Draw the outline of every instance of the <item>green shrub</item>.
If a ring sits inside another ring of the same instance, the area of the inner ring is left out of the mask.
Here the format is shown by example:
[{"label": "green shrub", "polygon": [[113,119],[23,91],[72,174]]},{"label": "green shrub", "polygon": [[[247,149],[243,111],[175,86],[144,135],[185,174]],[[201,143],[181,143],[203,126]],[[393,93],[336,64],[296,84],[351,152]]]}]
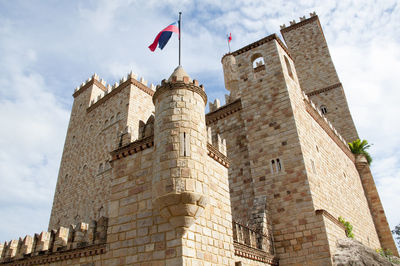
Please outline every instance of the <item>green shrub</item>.
[{"label": "green shrub", "polygon": [[396,257],[392,255],[394,254],[389,249],[385,249],[379,248],[380,249],[376,249],[376,252],[386,259],[390,262],[394,263],[395,264],[400,264],[400,260]]},{"label": "green shrub", "polygon": [[347,221],[346,221],[341,217],[338,218],[339,222],[340,222],[345,226],[346,236],[349,238],[354,238],[354,235],[352,231],[353,230],[353,226]]}]

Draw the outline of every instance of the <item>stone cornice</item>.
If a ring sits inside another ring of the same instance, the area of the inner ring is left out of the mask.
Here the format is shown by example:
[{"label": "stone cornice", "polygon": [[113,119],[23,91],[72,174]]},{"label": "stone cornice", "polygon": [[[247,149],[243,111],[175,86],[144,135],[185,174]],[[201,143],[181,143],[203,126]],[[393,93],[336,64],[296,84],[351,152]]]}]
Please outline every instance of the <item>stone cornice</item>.
[{"label": "stone cornice", "polygon": [[228,116],[229,115],[241,110],[242,109],[241,100],[242,99],[238,99],[228,104],[223,106],[216,110],[207,114],[206,115],[206,125],[208,125],[221,119]]},{"label": "stone cornice", "polygon": [[14,259],[8,262],[5,261],[0,264],[5,265],[31,265],[50,264],[56,262],[74,259],[75,258],[81,258],[91,256],[100,255],[106,253],[106,244],[96,244],[98,245],[93,245],[81,248],[69,250],[53,252],[45,252],[42,254],[32,256],[32,254],[25,255],[25,257],[20,259]]},{"label": "stone cornice", "polygon": [[246,258],[252,260],[267,263],[270,265],[278,265],[278,259],[276,258],[272,255],[262,250],[254,248],[245,244],[234,241],[233,243],[234,247],[235,255],[238,256]]},{"label": "stone cornice", "polygon": [[[102,104],[110,98],[121,91],[128,86],[133,85],[135,86],[150,96],[154,96],[154,91],[146,86],[142,83],[133,78],[128,78],[125,82],[121,83],[118,87],[114,89],[110,92],[105,95],[100,99],[96,102],[87,108],[87,112],[89,112],[96,108],[98,106]],[[101,83],[94,79],[94,80],[98,82],[94,84],[100,83],[98,84],[102,85]],[[83,89],[80,89],[78,92]],[[100,89],[104,90],[103,88]]]},{"label": "stone cornice", "polygon": [[316,90],[306,93],[307,96],[311,96],[319,94],[336,88],[342,87],[342,84],[340,83],[336,83],[336,84],[320,89]]},{"label": "stone cornice", "polygon": [[130,143],[129,144],[115,150],[111,152],[112,160],[112,161],[120,159],[139,152],[151,147],[154,146],[154,137],[153,135]]},{"label": "stone cornice", "polygon": [[219,163],[227,168],[229,168],[230,162],[228,158],[219,151],[218,151],[216,147],[215,147],[209,143],[207,143],[207,152],[208,156],[209,156]]},{"label": "stone cornice", "polygon": [[[153,146],[154,146],[154,135],[147,137],[140,140],[135,141],[128,144],[111,152],[112,161],[121,159],[128,156],[142,151]],[[208,143],[207,146],[207,155],[209,156],[219,163],[227,168],[229,168],[230,161],[227,157],[220,152],[212,145]]]},{"label": "stone cornice", "polygon": [[278,43],[292,60],[293,60],[292,56],[291,56],[289,51],[285,44],[281,41],[279,37],[274,33],[248,45],[237,50],[233,52],[225,54],[221,59],[221,63],[225,56],[231,55],[236,56],[243,53],[248,51],[273,40],[276,40]]},{"label": "stone cornice", "polygon": [[95,85],[99,88],[104,91],[107,91],[107,88],[100,82],[96,79],[92,77],[85,85],[78,90],[73,93],[73,97],[75,98],[83,92],[88,88],[93,85]]},{"label": "stone cornice", "polygon": [[355,162],[355,158],[353,154],[350,150],[348,146],[340,139],[330,127],[323,117],[321,117],[318,113],[311,105],[307,100],[304,100],[306,110],[311,116],[331,138],[338,146],[348,157],[353,163]]},{"label": "stone cornice", "polygon": [[153,102],[154,104],[157,97],[158,97],[165,92],[171,90],[183,89],[187,89],[196,93],[200,95],[203,99],[205,104],[207,104],[207,96],[201,84],[199,87],[197,81],[192,82],[177,81],[173,81],[169,82],[163,81],[161,85],[162,86],[157,87],[157,88],[153,96]]},{"label": "stone cornice", "polygon": [[334,223],[340,227],[344,230],[346,230],[346,227],[336,218],[327,211],[323,209],[319,209],[315,211],[316,215],[321,215],[332,221]]},{"label": "stone cornice", "polygon": [[289,32],[289,31],[293,30],[310,23],[316,20],[318,20],[318,16],[316,15],[309,18],[292,25],[287,27],[283,29],[281,29],[281,33]]}]

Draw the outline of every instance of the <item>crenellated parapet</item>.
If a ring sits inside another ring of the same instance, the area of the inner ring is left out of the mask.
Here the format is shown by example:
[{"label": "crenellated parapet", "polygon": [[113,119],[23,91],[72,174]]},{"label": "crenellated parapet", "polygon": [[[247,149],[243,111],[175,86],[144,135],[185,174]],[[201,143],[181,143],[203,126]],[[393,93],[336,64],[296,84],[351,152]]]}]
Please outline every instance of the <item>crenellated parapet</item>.
[{"label": "crenellated parapet", "polygon": [[[212,103],[210,103],[210,111],[206,116],[206,124],[208,125],[226,117],[241,110],[242,110],[242,108],[241,99],[238,99],[225,105],[217,108],[217,109],[211,107]],[[216,107],[215,103],[217,102],[214,102],[214,106]],[[212,111],[211,112],[212,109],[216,109]]]},{"label": "crenellated parapet", "polygon": [[144,92],[150,96],[153,96],[156,87],[152,83],[149,87],[147,84],[148,82],[142,77],[139,79],[137,74],[136,74],[131,71],[130,73],[124,76],[118,81],[112,85],[107,83],[104,79],[101,78],[95,73],[78,87],[75,88],[73,96],[75,98],[87,89],[91,87],[93,88],[89,102],[87,112],[89,112],[106,101],[108,99],[119,92],[124,88],[129,85],[133,85]]},{"label": "crenellated parapet", "polygon": [[307,19],[306,16],[299,17],[299,22],[295,22],[297,21],[295,20],[290,21],[290,26],[287,26],[284,24],[280,26],[281,31],[289,31],[303,25],[311,22],[315,19],[317,19],[317,16],[315,11],[311,13],[310,14],[310,18]]},{"label": "crenellated parapet", "polygon": [[82,222],[68,227],[60,227],[56,230],[51,230],[49,233],[44,231],[39,234],[35,234],[32,238],[29,234],[22,239],[14,240],[0,244],[0,263],[5,263],[13,261],[36,257],[42,255],[51,255],[58,252],[64,251],[68,251],[93,245],[102,244],[106,243],[107,236],[108,218],[102,217],[96,221],[92,221],[90,224]]}]

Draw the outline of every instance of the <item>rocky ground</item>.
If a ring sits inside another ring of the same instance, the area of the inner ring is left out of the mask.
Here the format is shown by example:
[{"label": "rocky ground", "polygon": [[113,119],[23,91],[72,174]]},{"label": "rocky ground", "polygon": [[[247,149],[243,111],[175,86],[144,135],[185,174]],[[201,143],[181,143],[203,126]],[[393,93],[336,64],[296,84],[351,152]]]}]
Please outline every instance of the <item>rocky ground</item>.
[{"label": "rocky ground", "polygon": [[334,265],[341,266],[345,266],[349,265],[356,266],[362,265],[371,266],[386,265],[391,266],[400,264],[400,259],[396,257],[385,257],[381,255],[374,250],[365,246],[361,242],[348,238],[346,239],[342,239],[338,241],[336,254],[333,257]]}]

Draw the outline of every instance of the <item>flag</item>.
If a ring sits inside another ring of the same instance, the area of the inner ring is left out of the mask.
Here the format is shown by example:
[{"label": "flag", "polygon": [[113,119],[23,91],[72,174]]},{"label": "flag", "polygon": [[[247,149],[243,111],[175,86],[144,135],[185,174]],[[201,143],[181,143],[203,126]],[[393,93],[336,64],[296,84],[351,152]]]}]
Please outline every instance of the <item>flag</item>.
[{"label": "flag", "polygon": [[228,37],[228,42],[231,42],[232,39],[231,32]]},{"label": "flag", "polygon": [[177,22],[174,22],[165,28],[160,32],[159,32],[154,41],[148,48],[153,52],[154,52],[158,44],[158,47],[162,50],[165,46],[169,40],[173,32],[177,33],[179,36],[179,29],[177,26]]}]

